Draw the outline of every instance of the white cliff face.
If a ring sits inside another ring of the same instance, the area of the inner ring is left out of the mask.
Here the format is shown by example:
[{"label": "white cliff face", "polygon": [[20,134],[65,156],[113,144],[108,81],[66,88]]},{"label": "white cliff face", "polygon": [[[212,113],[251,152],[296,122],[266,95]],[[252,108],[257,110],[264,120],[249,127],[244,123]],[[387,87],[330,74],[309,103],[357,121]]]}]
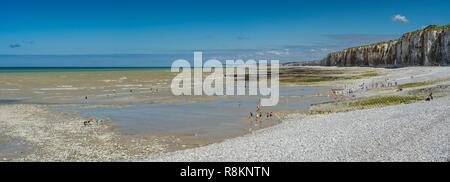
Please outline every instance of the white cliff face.
[{"label": "white cliff face", "polygon": [[450,65],[450,25],[445,26],[429,26],[421,30],[404,34],[400,39],[363,46],[345,49],[345,50],[329,54],[326,58],[321,61],[321,65],[326,66],[378,66],[383,67],[396,66],[421,66],[444,65]]}]

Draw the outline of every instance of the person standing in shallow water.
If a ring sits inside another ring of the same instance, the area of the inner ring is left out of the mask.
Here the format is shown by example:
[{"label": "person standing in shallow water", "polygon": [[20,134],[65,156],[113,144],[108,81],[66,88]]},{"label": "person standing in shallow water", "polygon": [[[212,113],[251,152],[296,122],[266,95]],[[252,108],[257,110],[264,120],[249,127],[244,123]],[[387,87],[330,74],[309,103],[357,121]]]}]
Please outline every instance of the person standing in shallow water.
[{"label": "person standing in shallow water", "polygon": [[250,126],[253,122],[253,113],[251,112],[250,111],[248,119],[250,123]]},{"label": "person standing in shallow water", "polygon": [[261,125],[261,120],[260,120],[262,116],[261,109],[261,101],[259,98],[259,100],[256,107],[256,118],[255,125]]}]

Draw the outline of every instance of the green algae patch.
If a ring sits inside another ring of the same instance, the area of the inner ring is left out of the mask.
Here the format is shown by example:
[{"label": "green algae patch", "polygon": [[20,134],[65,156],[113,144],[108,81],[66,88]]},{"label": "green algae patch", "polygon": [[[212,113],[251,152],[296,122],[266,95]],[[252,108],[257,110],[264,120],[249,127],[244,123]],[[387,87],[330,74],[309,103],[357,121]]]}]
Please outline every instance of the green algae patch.
[{"label": "green algae patch", "polygon": [[304,68],[301,67],[297,68],[280,69],[280,83],[303,84],[311,84],[323,82],[337,81],[346,80],[351,80],[367,78],[381,75],[374,70],[360,70],[338,69],[311,68]]},{"label": "green algae patch", "polygon": [[385,95],[381,96],[376,96],[360,98],[352,100],[342,101],[337,102],[333,103],[328,103],[316,105],[311,107],[308,113],[312,115],[319,114],[324,114],[350,111],[364,109],[376,108],[381,107],[395,105],[404,104],[408,104],[424,100],[424,97],[412,95]]},{"label": "green algae patch", "polygon": [[411,82],[397,85],[397,87],[396,85],[397,89],[404,88],[411,88],[416,87],[427,86],[433,84],[433,82],[429,81],[425,81],[427,82]]}]

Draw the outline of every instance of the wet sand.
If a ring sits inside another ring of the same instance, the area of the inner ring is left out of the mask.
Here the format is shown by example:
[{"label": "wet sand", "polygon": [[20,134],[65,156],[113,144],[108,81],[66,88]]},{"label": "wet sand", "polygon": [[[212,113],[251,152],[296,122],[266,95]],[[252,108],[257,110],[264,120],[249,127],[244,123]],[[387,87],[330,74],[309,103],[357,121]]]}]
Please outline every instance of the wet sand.
[{"label": "wet sand", "polygon": [[[67,70],[51,71],[45,70],[0,72],[0,104],[3,117],[1,121],[2,133],[11,138],[0,145],[5,160],[22,161],[97,161],[126,160],[131,157],[136,157],[156,152],[167,152],[202,146],[222,141],[228,138],[244,135],[256,130],[269,127],[279,123],[287,113],[300,111],[307,108],[312,103],[322,102],[329,98],[312,96],[318,92],[323,92],[325,87],[297,86],[282,86],[281,91],[280,104],[272,108],[264,108],[262,112],[274,112],[274,117],[262,119],[262,124],[257,126],[248,117],[249,112],[254,112],[258,97],[219,96],[215,97],[193,96],[173,97],[169,89],[170,80],[174,75],[166,69],[144,69],[116,70]],[[99,125],[83,126],[83,122],[90,116],[109,121]]]},{"label": "wet sand", "polygon": [[11,151],[7,152],[0,160],[7,161],[111,161],[129,159],[132,157],[143,156],[160,151],[164,151],[167,143],[174,140],[170,138],[160,138],[141,136],[120,135],[111,127],[111,123],[105,122],[88,126],[83,126],[84,118],[77,115],[53,112],[49,110],[45,106],[28,104],[29,105],[10,104],[6,105],[0,105],[0,134],[7,136],[5,143],[9,143],[16,144],[18,153]]},{"label": "wet sand", "polygon": [[10,100],[14,99],[18,102],[23,103],[64,104],[70,103],[75,104],[85,103],[98,104],[104,103],[109,104],[122,104],[146,102],[148,103],[161,101],[168,102],[172,101],[169,86],[170,81],[174,75],[169,69],[158,68],[152,69],[133,69],[114,69],[60,70],[39,70],[31,71],[23,70],[11,71],[13,70],[4,71],[0,70],[0,100],[6,99]]},{"label": "wet sand", "polygon": [[[222,142],[202,147],[161,154],[154,155],[138,160],[143,161],[185,161],[196,162],[215,161],[224,162],[228,161],[241,162],[269,162],[320,161],[324,162],[337,161],[365,162],[386,161],[402,162],[409,161],[429,162],[433,161],[446,162],[450,161],[450,125],[449,114],[450,100],[450,67],[409,67],[397,69],[382,69],[382,75],[368,79],[348,80],[325,83],[335,87],[354,86],[353,98],[359,98],[376,95],[406,94],[415,91],[424,90],[427,95],[431,90],[436,97],[430,101],[421,100],[411,104],[402,104],[387,106],[380,105],[374,108],[319,115],[292,114],[279,125],[254,132],[245,136],[229,139]],[[396,87],[372,88],[368,90],[358,88],[360,84],[368,82],[394,80],[400,84],[427,81],[431,83],[427,85],[405,88],[401,91]],[[326,68],[330,69],[342,69],[340,68]]]}]

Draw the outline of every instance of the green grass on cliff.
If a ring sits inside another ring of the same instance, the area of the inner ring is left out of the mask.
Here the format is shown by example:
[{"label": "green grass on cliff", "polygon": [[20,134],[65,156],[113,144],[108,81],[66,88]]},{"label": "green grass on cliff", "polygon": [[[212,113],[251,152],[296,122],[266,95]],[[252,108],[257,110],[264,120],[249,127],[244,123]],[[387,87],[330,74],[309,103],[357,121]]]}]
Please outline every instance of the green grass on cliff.
[{"label": "green grass on cliff", "polygon": [[422,33],[432,31],[441,31],[445,30],[450,29],[450,24],[441,26],[434,25],[430,25],[422,29],[417,30],[412,32],[405,33],[403,36],[405,37],[409,37],[417,33]]}]

